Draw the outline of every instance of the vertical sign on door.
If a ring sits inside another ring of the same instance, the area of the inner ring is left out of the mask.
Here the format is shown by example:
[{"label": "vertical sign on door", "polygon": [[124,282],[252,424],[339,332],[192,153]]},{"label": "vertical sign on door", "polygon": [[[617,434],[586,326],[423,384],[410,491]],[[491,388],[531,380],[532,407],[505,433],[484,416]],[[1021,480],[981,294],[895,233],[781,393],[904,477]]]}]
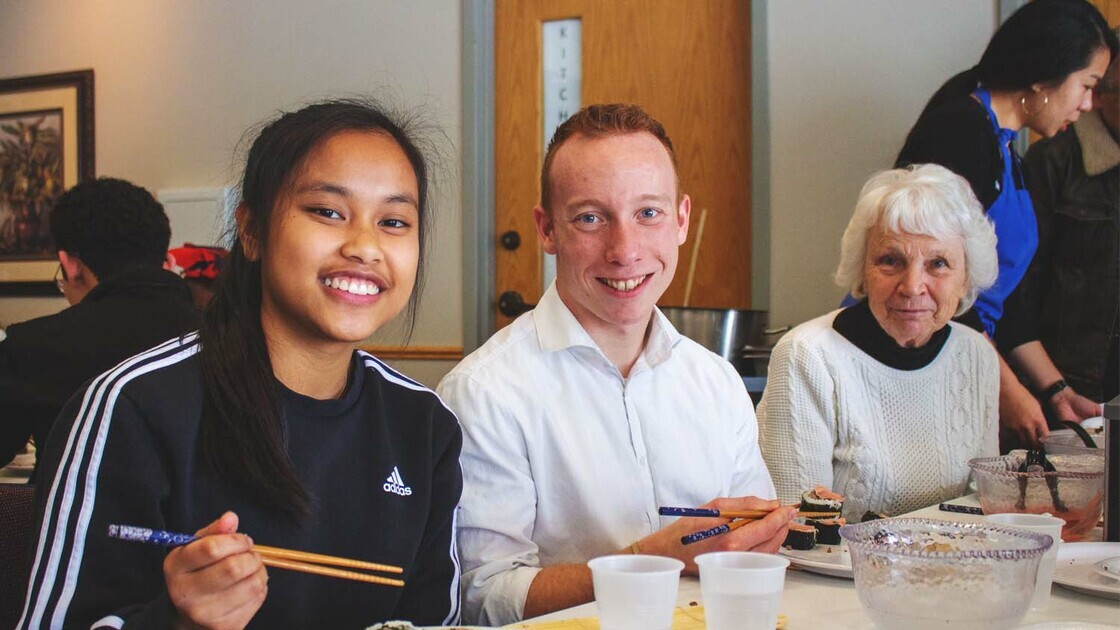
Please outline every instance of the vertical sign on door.
[{"label": "vertical sign on door", "polygon": [[[544,106],[542,155],[557,127],[580,108],[581,88],[581,19],[574,18],[561,20],[543,21],[542,26],[542,54],[543,102]],[[547,288],[555,277],[555,258],[550,255],[543,255],[543,289]]]}]

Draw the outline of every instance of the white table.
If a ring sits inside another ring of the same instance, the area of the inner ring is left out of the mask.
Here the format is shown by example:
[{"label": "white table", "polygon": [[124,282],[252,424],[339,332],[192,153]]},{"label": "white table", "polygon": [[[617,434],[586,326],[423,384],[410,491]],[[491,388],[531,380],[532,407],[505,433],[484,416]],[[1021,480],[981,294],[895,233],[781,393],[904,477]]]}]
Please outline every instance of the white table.
[{"label": "white table", "polygon": [[[851,629],[870,629],[874,627],[859,601],[852,580],[821,575],[802,570],[788,570],[786,576],[780,612],[788,617],[790,630],[821,627]],[[1120,602],[1076,593],[1055,583],[1049,602],[1042,609],[1028,611],[1022,622],[1023,626],[1056,621],[1079,621],[1120,627]],[[982,516],[940,511],[936,505],[905,515],[909,517],[930,518],[960,522],[978,522],[984,520]],[[598,611],[594,602],[532,619],[527,621],[547,621],[596,616]],[[699,579],[691,577],[683,577],[680,582],[678,605],[686,606],[691,602],[702,604]],[[954,503],[978,505],[974,498],[966,497]]]},{"label": "white table", "polygon": [[[0,468],[0,484],[26,484],[31,474],[30,467],[34,465],[35,459],[35,454],[28,455],[27,452],[34,453],[33,447],[29,445],[25,449],[15,456],[15,458],[5,466]],[[25,450],[28,448],[32,449],[29,451]]]},{"label": "white table", "polygon": [[0,484],[27,484],[31,473],[20,470],[21,471],[14,471],[7,468],[0,468]]}]

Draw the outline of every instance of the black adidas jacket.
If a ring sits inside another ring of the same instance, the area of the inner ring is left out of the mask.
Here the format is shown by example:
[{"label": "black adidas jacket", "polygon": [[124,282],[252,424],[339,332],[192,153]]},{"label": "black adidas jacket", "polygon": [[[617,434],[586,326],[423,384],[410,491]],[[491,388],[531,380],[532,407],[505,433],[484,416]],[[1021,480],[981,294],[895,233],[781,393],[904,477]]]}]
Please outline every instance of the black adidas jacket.
[{"label": "black adidas jacket", "polygon": [[420,624],[455,624],[459,611],[459,567],[454,545],[455,511],[463,487],[458,458],[462,437],[455,417],[430,390],[397,373],[367,353],[355,353],[348,388],[340,400],[318,401],[281,388],[289,455],[312,500],[311,515],[298,524],[247,499],[236,484],[216,479],[200,464],[197,451],[202,389],[197,335],[188,335],[136,356],[97,378],[68,404],[63,415],[76,418],[71,432],[54,431],[46,451],[37,493],[39,531],[27,604],[19,627],[168,627],[172,613],[162,573],[163,548],[107,538],[107,526],[115,523],[192,533],[230,509],[239,513],[240,527],[255,543],[403,566],[404,588],[376,585],[269,568],[269,594],[249,627],[270,628],[361,628],[386,619],[408,619]]}]

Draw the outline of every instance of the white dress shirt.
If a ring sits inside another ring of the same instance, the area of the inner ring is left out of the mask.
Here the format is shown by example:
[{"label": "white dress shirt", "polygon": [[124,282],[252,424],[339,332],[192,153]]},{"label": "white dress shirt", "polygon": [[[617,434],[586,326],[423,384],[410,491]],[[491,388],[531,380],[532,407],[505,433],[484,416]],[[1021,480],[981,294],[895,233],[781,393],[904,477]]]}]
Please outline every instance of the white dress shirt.
[{"label": "white dress shirt", "polygon": [[444,378],[437,391],[458,415],[464,434],[462,461],[465,485],[458,522],[460,556],[463,568],[464,621],[500,625],[521,619],[528,590],[540,567],[580,562],[621,549],[674,520],[657,514],[658,506],[697,506],[717,497],[756,496],[774,498],[774,487],[761,457],[755,414],[741,378],[725,360],[679,334],[657,310],[646,347],[626,379],[604,355],[561,300],[553,284],[536,307],[494,336]]}]

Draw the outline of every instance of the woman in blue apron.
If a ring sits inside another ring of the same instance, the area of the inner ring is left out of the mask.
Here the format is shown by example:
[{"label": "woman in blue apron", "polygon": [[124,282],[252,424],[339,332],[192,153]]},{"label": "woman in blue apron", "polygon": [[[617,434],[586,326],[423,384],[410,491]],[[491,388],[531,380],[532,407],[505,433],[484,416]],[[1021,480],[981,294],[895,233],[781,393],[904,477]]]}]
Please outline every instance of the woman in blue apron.
[{"label": "woman in blue apron", "polygon": [[[1084,0],[1033,0],[1008,18],[992,37],[978,65],[952,78],[932,97],[909,134],[895,164],[899,167],[917,163],[939,163],[966,178],[997,229],[1000,274],[995,286],[982,294],[971,311],[960,320],[994,337],[1008,298],[1025,274],[1039,242],[1035,214],[1012,141],[1019,130],[1025,127],[1044,137],[1052,137],[1091,108],[1091,92],[1117,51],[1117,39],[1097,10]],[[1005,437],[1019,444],[1034,445],[1049,432],[1040,403],[1001,358],[1000,415]],[[1039,347],[1040,356],[1017,357],[1016,366],[1035,387],[1041,402],[1053,405],[1057,399],[1086,409],[1091,402],[1067,388],[1044,350]]]}]

